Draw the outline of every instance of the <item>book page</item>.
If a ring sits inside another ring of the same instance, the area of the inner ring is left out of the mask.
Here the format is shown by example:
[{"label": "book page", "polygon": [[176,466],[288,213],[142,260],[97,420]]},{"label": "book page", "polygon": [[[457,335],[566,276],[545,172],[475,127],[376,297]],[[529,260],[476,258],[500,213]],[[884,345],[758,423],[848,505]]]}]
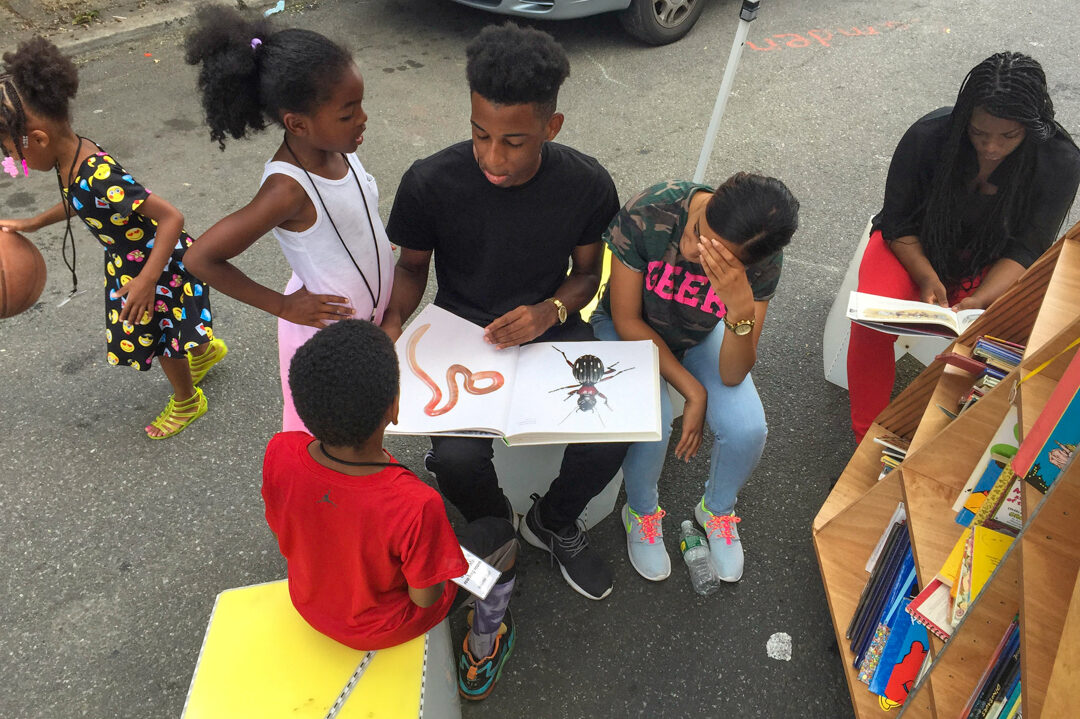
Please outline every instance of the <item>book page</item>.
[{"label": "book page", "polygon": [[389,434],[473,434],[477,432],[492,436],[501,434],[508,409],[518,349],[500,350],[484,341],[482,328],[430,304],[407,327],[395,345],[399,357],[401,393],[398,423],[387,428]]},{"label": "book page", "polygon": [[532,439],[523,439],[518,443],[604,441],[654,441],[660,438],[658,353],[652,341],[618,342],[542,342],[521,348],[506,435],[511,439],[517,435],[533,435]]},{"label": "book page", "polygon": [[962,310],[956,313],[956,317],[958,330],[958,334],[962,334],[983,314],[984,310],[978,309],[972,309],[968,310]]},{"label": "book page", "polygon": [[[928,303],[903,300],[856,292],[852,291],[849,300],[847,315],[850,319],[876,324],[897,325],[913,324],[918,325],[937,325],[949,330],[948,335],[958,336],[966,326],[981,314],[983,310],[972,310],[964,311],[967,323],[961,327],[957,314],[948,308]],[[931,332],[925,329],[918,334],[925,334]]]}]

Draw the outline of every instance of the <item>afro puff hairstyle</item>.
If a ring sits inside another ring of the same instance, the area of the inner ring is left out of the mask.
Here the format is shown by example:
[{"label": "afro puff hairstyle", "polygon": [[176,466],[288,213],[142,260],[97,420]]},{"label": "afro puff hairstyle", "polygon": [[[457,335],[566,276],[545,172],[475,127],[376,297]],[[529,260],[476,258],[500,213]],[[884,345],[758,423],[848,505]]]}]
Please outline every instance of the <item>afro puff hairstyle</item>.
[{"label": "afro puff hairstyle", "polygon": [[210,5],[201,7],[196,14],[196,27],[187,37],[185,59],[188,64],[199,65],[198,84],[211,137],[224,150],[226,136],[241,140],[250,132],[264,131],[268,121],[280,125],[285,112],[310,113],[329,98],[342,73],[353,61],[347,50],[318,33],[299,29],[275,30],[269,21],[260,17],[249,19],[233,8]]},{"label": "afro puff hairstyle", "polygon": [[391,407],[399,392],[399,374],[397,357],[392,341],[379,327],[367,321],[348,319],[339,321],[319,331],[296,351],[289,368],[289,385],[297,412],[306,426],[317,439],[331,446],[360,447],[380,428],[387,411]]},{"label": "afro puff hairstyle", "polygon": [[69,102],[77,93],[79,82],[77,70],[73,62],[58,49],[54,44],[42,37],[35,37],[20,44],[14,52],[8,52],[3,55],[4,73],[0,80],[0,134],[10,137],[26,135],[26,118],[24,104],[37,114],[55,121],[66,122],[70,119]]},{"label": "afro puff hairstyle", "polygon": [[510,22],[500,26],[490,25],[484,28],[466,48],[467,60],[466,72],[470,90],[492,103],[499,105],[533,104],[548,115],[555,111],[558,91],[570,72],[569,61],[563,48],[547,33],[531,28],[522,28]]}]

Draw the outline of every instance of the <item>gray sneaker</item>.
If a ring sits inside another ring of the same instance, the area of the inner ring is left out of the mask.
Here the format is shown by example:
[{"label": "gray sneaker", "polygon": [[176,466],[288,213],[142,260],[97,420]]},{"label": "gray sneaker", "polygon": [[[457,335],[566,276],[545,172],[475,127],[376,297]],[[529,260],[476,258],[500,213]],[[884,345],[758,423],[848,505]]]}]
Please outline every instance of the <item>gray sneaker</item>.
[{"label": "gray sneaker", "polygon": [[627,547],[630,563],[641,576],[651,581],[662,581],[670,575],[671,569],[670,558],[664,545],[661,519],[667,514],[659,506],[653,514],[639,515],[626,504],[622,510],[622,521],[627,534]]},{"label": "gray sneaker", "polygon": [[742,520],[733,513],[720,515],[712,513],[705,507],[703,498],[694,508],[695,521],[704,529],[709,541],[711,560],[719,578],[727,582],[738,582],[743,573],[744,563],[744,553],[736,525]]}]

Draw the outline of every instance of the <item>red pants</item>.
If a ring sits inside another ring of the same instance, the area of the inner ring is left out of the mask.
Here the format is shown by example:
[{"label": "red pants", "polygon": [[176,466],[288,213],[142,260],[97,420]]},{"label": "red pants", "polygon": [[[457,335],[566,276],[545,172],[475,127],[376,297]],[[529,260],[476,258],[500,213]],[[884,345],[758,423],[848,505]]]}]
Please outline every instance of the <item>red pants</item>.
[{"label": "red pants", "polygon": [[[848,351],[847,372],[852,425],[857,442],[861,442],[870,425],[889,403],[895,379],[895,355],[894,344],[898,336],[877,331],[852,322]],[[919,288],[885,242],[880,231],[875,231],[870,237],[859,268],[858,292],[916,301],[921,299]],[[970,289],[950,288],[948,294],[949,304],[954,304],[970,294],[978,283],[975,279]]]}]

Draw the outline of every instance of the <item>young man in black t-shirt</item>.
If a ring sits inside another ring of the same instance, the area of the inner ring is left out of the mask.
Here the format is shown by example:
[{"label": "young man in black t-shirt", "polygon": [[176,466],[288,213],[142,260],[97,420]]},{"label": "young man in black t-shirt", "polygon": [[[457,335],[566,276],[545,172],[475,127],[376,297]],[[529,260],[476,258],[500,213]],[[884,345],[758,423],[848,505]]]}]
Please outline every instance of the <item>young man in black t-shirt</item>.
[{"label": "young man in black t-shirt", "polygon": [[[426,287],[433,252],[438,286],[435,304],[484,327],[486,340],[502,348],[538,341],[593,340],[593,333],[578,313],[596,294],[601,273],[603,232],[619,208],[616,189],[608,173],[595,159],[552,141],[561,128],[565,116],[555,111],[558,89],[569,73],[569,62],[562,48],[546,33],[509,24],[486,27],[467,48],[467,72],[471,93],[472,140],[456,144],[414,164],[401,179],[387,228],[391,241],[401,247],[392,296],[381,326],[394,338],[417,307]],[[536,497],[520,528],[524,539],[554,555],[568,584],[591,599],[604,599],[612,590],[612,570],[592,550],[575,521],[590,500],[604,488],[620,468],[627,446],[621,443],[568,445],[560,471],[544,498]],[[492,460],[492,439],[434,436],[426,463],[446,497],[471,521],[483,516],[505,517],[513,511],[501,489]]]}]

